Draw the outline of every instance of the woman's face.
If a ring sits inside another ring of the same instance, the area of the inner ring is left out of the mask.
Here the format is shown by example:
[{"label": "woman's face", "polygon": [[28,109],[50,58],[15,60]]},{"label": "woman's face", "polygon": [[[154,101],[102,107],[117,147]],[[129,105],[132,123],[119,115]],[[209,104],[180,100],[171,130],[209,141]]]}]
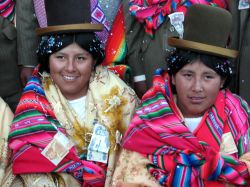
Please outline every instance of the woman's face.
[{"label": "woman's face", "polygon": [[172,84],[175,85],[177,94],[177,104],[182,113],[185,117],[199,117],[203,115],[207,110],[207,109],[213,105],[217,97],[218,93],[220,89],[224,84],[224,80],[221,79],[220,75],[210,68],[205,65],[199,60],[194,60],[193,62],[186,65],[181,69],[174,75],[172,77]]},{"label": "woman's face", "polygon": [[62,93],[66,98],[66,99],[71,100],[79,98],[86,95],[88,89],[90,76],[95,63],[91,54],[82,48],[78,44],[73,43],[64,48],[57,52],[52,54],[49,59],[49,64],[51,77]]}]

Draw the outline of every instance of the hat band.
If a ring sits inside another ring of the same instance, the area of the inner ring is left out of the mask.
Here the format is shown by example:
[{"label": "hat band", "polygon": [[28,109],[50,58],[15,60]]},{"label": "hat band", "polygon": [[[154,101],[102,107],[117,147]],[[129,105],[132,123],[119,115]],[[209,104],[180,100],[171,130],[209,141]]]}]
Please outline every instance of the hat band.
[{"label": "hat band", "polygon": [[40,35],[49,34],[47,33],[51,34],[55,32],[66,32],[68,33],[73,31],[76,32],[83,31],[81,32],[85,32],[92,31],[90,32],[102,31],[104,27],[102,24],[97,24],[86,23],[82,24],[75,24],[63,25],[53,26],[49,26],[45,28],[40,28],[36,29],[36,34],[40,36]]},{"label": "hat band", "polygon": [[218,56],[233,58],[236,58],[238,55],[238,51],[230,49],[220,47],[206,44],[201,43],[192,41],[169,37],[168,40],[168,44],[171,46],[178,48],[182,48],[195,51],[202,52]]}]

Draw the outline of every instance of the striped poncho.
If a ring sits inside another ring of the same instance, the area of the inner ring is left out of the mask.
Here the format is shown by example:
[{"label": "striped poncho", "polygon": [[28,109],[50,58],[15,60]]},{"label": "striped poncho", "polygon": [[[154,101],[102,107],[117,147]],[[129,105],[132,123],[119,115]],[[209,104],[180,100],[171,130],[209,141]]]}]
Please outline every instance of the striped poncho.
[{"label": "striped poncho", "polygon": [[[162,73],[162,71],[158,71],[153,82],[153,86],[143,97],[142,102],[142,106],[138,109],[126,134],[123,141],[123,148],[140,153],[151,161],[151,164],[147,164],[147,170],[158,182],[161,186],[198,186],[225,186],[226,183],[237,185],[250,185],[249,175],[246,164],[238,160],[241,156],[249,151],[249,108],[246,102],[239,97],[227,90],[223,90],[218,93],[217,99],[213,106],[205,113],[202,120],[194,133],[191,133],[185,124],[178,110],[173,98],[170,87],[170,80],[167,74]],[[229,153],[221,152],[222,135],[230,132],[237,147],[237,151],[233,153]]]}]

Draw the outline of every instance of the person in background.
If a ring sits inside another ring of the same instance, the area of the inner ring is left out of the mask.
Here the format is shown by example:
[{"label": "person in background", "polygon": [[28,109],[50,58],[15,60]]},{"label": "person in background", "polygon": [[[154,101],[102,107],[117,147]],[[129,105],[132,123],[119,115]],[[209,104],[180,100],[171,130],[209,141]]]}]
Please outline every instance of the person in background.
[{"label": "person in background", "polygon": [[[17,1],[7,0],[1,1],[0,14],[0,69],[0,95],[8,104],[12,110],[14,112],[22,91],[22,87],[26,84],[27,80],[31,75],[34,67],[37,63],[36,55],[34,46],[37,46],[34,30],[34,22],[28,22],[30,18],[34,18],[33,14],[29,10],[29,6],[33,6],[32,4],[32,0]],[[21,1],[26,6],[19,6]]]},{"label": "person in background", "polygon": [[[47,25],[36,30],[41,39],[37,51],[39,64],[25,88],[18,105],[9,135],[9,147],[12,152],[11,164],[13,172],[5,177],[5,182],[13,186],[109,186],[116,162],[116,156],[119,151],[120,140],[127,127],[133,114],[138,101],[135,92],[122,81],[119,77],[100,65],[104,57],[104,49],[94,33],[103,30],[103,24],[90,23],[91,18],[89,1],[84,0],[66,1],[62,3],[57,0],[46,0],[44,4],[45,18]],[[56,158],[50,159],[47,155],[50,151],[55,151]],[[60,154],[56,148],[55,144],[60,144]]]},{"label": "person in background", "polygon": [[8,103],[14,113],[15,109],[21,94],[21,85],[19,75],[19,69],[17,59],[17,35],[15,25],[15,2],[10,0],[6,0],[1,2],[1,6],[0,11],[0,86],[0,96],[4,101]]},{"label": "person in background", "polygon": [[38,27],[38,23],[34,12],[33,0],[17,0],[16,3],[16,22],[17,40],[18,64],[20,67],[20,77],[22,85],[22,87],[24,87],[31,76],[33,71],[35,67],[38,63],[37,58],[36,51],[38,43],[38,38],[34,30]]},{"label": "person in background", "polygon": [[238,52],[227,47],[227,42],[232,22],[232,15],[224,9],[205,5],[192,5],[187,11],[184,23],[184,33],[183,38],[168,37],[168,44],[176,48],[167,56],[167,71],[157,70],[153,80],[153,87],[146,92],[142,99],[142,103],[136,112],[122,142],[123,149],[119,158],[113,177],[113,185],[122,186],[138,185],[145,186],[176,186],[180,187],[191,186],[250,186],[249,163],[250,158],[249,145],[249,121],[250,109],[247,102],[227,89],[232,73],[229,60],[237,57]]},{"label": "person in background", "polygon": [[236,70],[236,77],[237,77],[235,82],[236,93],[237,93],[242,97],[249,103],[250,102],[250,98],[249,94],[250,92],[250,88],[249,71],[248,73],[249,66],[250,36],[250,1],[248,0],[227,0],[229,6],[229,10],[232,14],[233,20],[233,29],[232,31],[230,41],[231,39],[231,47],[239,50],[239,55],[235,62]]}]

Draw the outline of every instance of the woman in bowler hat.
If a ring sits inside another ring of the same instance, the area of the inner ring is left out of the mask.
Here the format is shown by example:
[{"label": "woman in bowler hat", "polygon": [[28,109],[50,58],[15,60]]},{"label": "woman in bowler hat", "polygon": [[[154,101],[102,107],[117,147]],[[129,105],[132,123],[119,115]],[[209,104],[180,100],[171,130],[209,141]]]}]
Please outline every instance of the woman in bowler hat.
[{"label": "woman in bowler hat", "polygon": [[248,104],[240,97],[230,92],[227,88],[232,72],[229,59],[237,57],[237,51],[226,48],[228,36],[231,28],[231,13],[221,8],[203,5],[192,5],[187,11],[184,23],[184,33],[183,38],[168,38],[168,44],[176,48],[167,58],[168,71],[158,70],[153,80],[153,85],[142,98],[142,105],[138,109],[122,142],[123,149],[114,173],[113,184],[119,186],[137,186],[176,186],[180,187],[199,186],[250,186],[249,166],[249,120],[250,110]]},{"label": "woman in bowler hat", "polygon": [[[51,186],[110,186],[111,177],[115,167],[116,156],[119,150],[119,139],[125,131],[134,111],[137,100],[135,92],[122,81],[119,77],[100,65],[104,57],[104,48],[94,33],[103,30],[103,24],[91,24],[90,7],[89,1],[83,0],[66,1],[50,0],[44,0],[44,7],[45,16],[43,21],[46,25],[35,30],[40,37],[40,41],[37,52],[39,65],[34,72],[33,76],[27,84],[18,105],[9,135],[9,147],[12,153],[11,158],[11,168],[7,171],[4,181],[4,185],[15,186],[34,186],[38,187]],[[52,159],[46,155],[46,150],[56,151],[57,159]],[[102,129],[104,137],[96,133],[96,128]],[[60,149],[55,145],[60,142]]]}]

